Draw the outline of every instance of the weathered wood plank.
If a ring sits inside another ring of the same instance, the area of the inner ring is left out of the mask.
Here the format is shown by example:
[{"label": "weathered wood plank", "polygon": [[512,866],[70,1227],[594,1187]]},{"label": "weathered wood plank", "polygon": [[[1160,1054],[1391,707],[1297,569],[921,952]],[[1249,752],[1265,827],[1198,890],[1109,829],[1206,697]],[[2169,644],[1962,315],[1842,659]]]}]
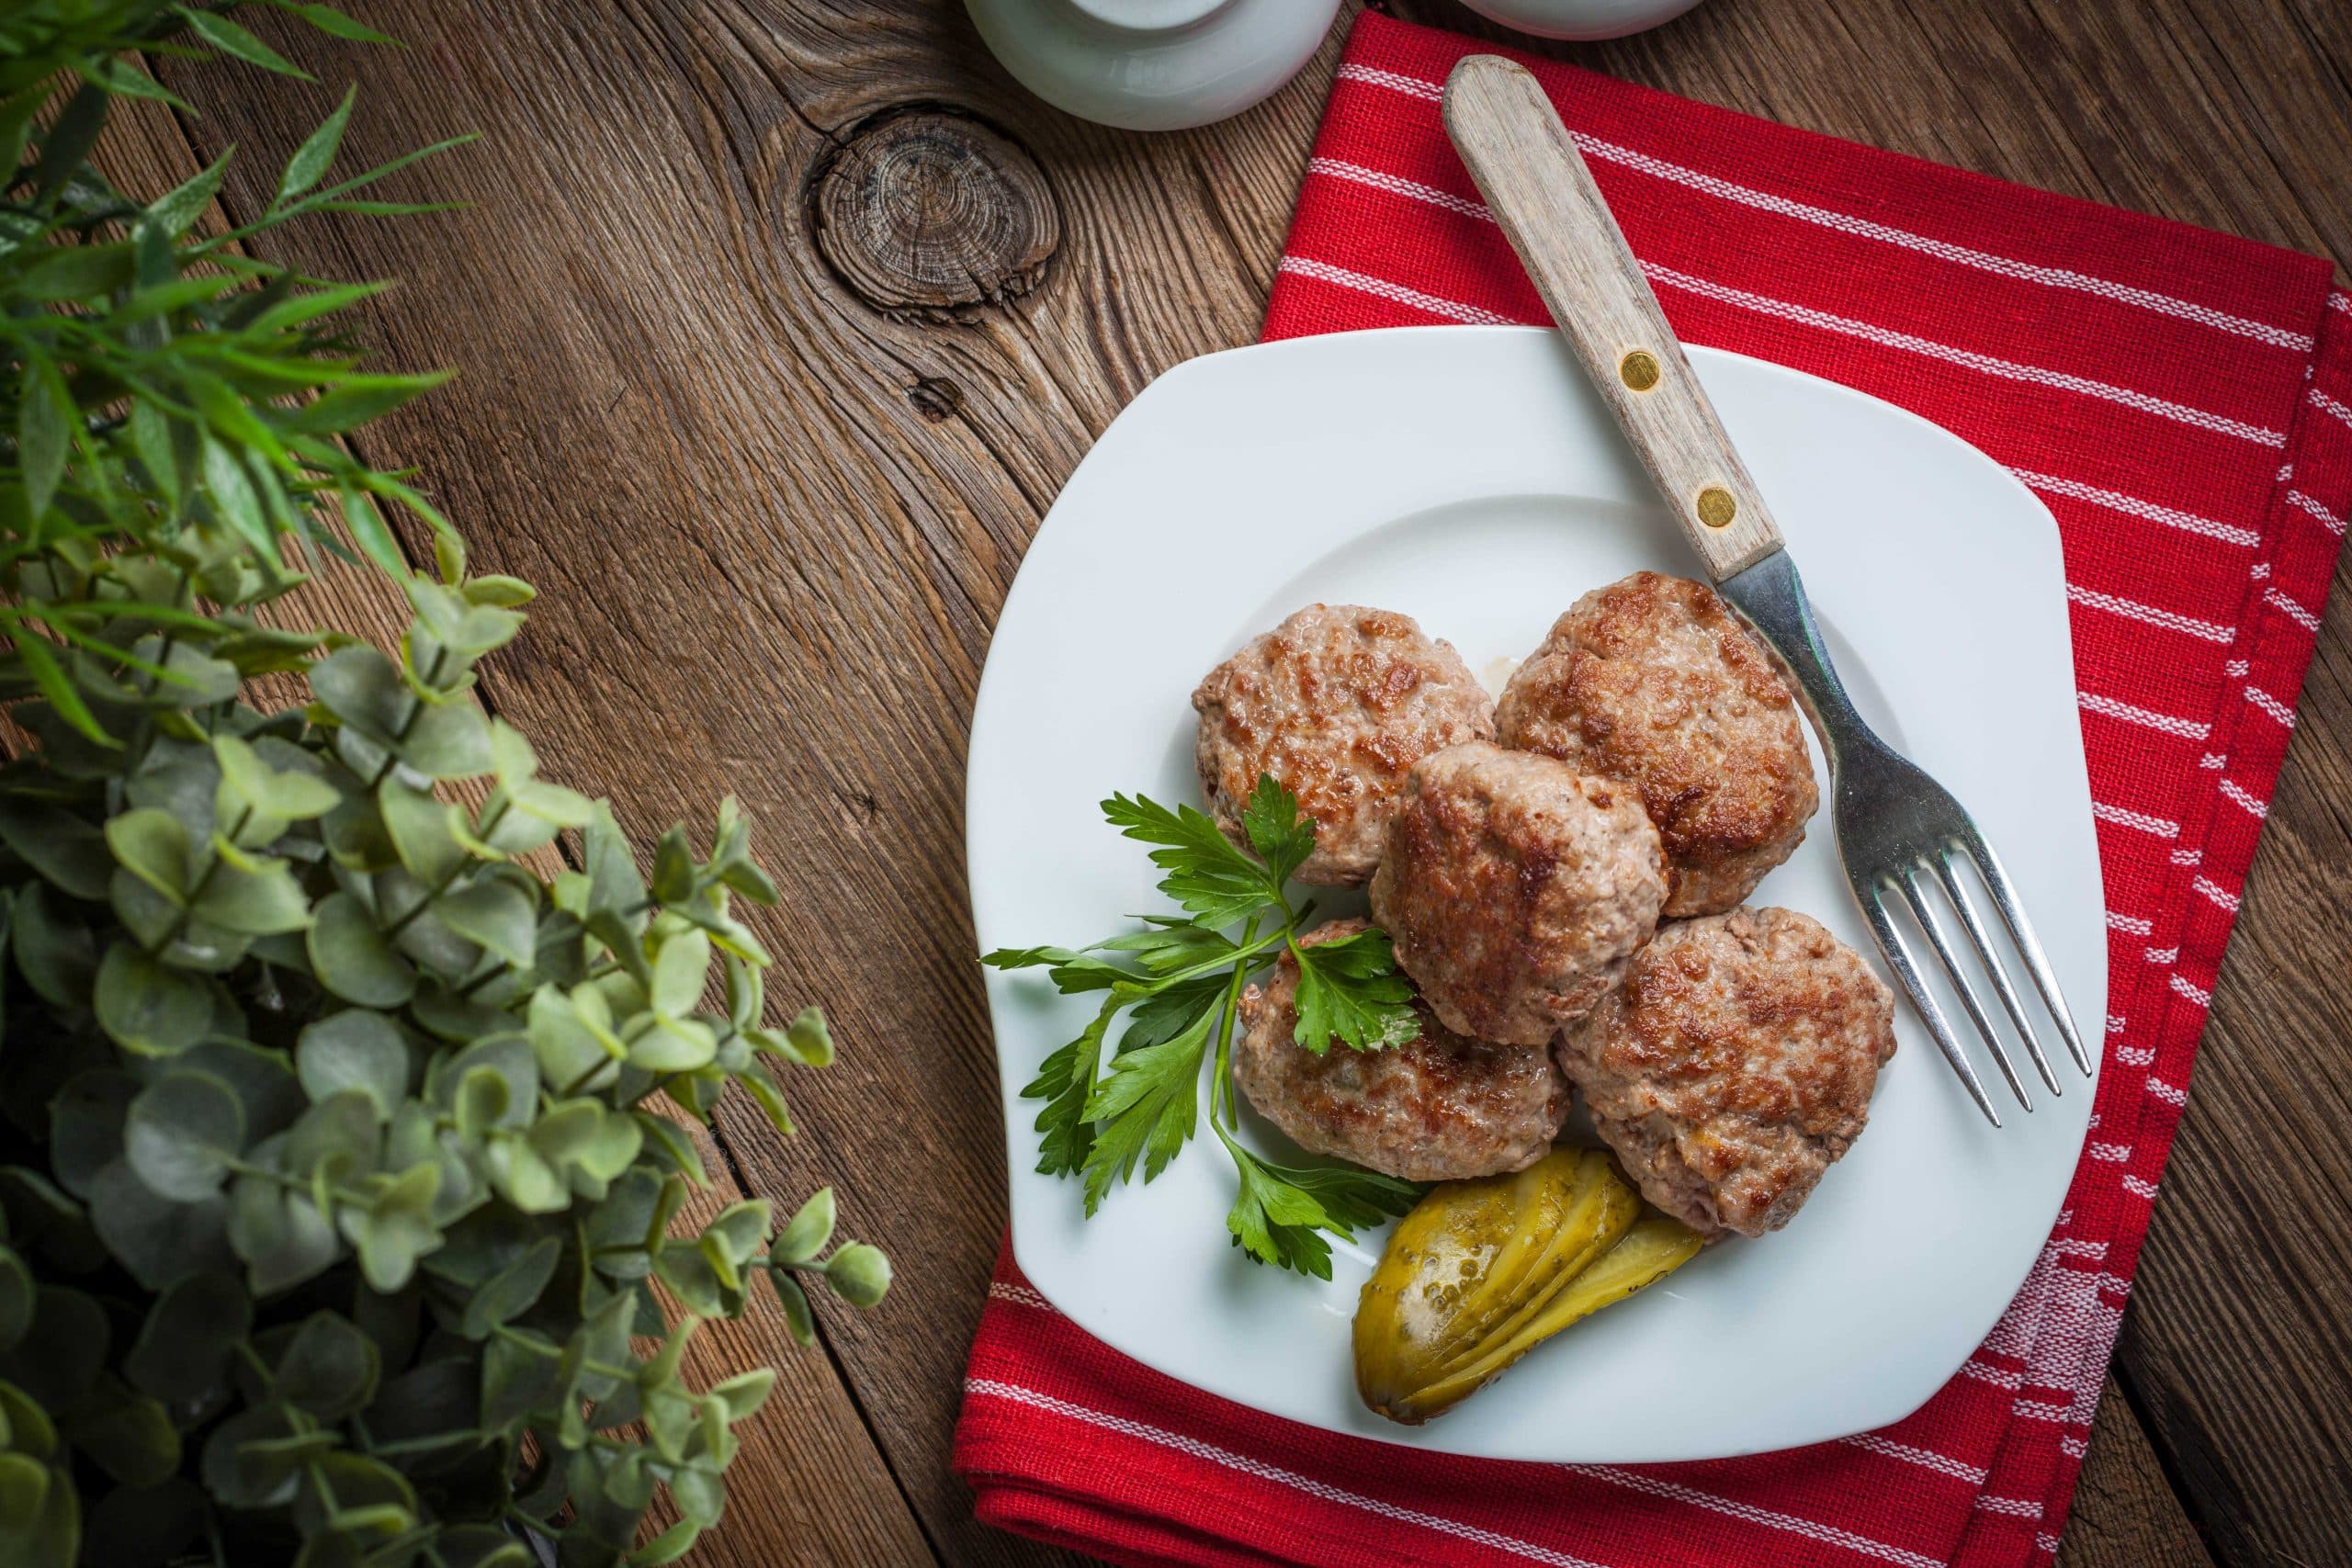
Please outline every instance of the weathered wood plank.
[{"label": "weathered wood plank", "polygon": [[2211,1560],[2166,1478],[2146,1432],[2111,1376],[2105,1388],[2058,1557],[2060,1568],[2201,1568]]}]

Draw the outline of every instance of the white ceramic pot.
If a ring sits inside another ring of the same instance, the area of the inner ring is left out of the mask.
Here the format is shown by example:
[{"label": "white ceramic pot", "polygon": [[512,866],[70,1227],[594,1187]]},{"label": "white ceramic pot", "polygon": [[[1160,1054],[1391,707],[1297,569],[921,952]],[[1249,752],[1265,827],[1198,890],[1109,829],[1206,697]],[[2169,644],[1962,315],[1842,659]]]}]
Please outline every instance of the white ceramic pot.
[{"label": "white ceramic pot", "polygon": [[1470,8],[1508,27],[1544,38],[1580,40],[1597,40],[1624,36],[1669,21],[1692,8],[1699,0],[1463,0]]},{"label": "white ceramic pot", "polygon": [[1315,52],[1337,12],[1339,0],[966,0],[967,7],[989,49],[1024,86],[1060,108],[1089,120],[1135,130],[1175,130],[1220,120],[1258,103],[1286,83]]}]

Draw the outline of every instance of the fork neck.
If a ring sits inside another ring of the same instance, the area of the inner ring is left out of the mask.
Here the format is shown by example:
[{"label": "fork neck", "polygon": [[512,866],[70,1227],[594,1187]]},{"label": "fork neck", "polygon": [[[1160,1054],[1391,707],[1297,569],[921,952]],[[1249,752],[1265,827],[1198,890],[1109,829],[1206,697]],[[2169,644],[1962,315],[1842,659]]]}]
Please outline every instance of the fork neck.
[{"label": "fork neck", "polygon": [[1851,702],[1834,666],[1792,558],[1784,548],[1777,548],[1754,564],[1716,584],[1718,589],[1781,661],[1800,700],[1819,734],[1834,776],[1857,742],[1877,739]]}]

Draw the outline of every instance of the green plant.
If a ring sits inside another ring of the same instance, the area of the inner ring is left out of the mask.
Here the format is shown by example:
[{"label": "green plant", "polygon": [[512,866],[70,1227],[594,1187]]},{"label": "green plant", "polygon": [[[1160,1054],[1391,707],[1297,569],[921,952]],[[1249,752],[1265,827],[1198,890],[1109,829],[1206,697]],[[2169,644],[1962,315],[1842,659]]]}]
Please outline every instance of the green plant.
[{"label": "green plant", "polygon": [[[889,1282],[879,1251],[831,1242],[833,1198],[820,1190],[778,1230],[764,1201],[736,1202],[692,1235],[673,1224],[704,1173],[693,1141],[654,1097],[699,1120],[735,1085],[790,1130],[775,1068],[828,1062],[832,1048],[817,1010],[766,1027],[761,945],[729,906],[776,901],[730,798],[706,855],[673,828],[641,872],[605,806],[544,779],[525,737],[473,703],[476,665],[522,629],[527,584],[469,570],[462,539],[402,475],[362,462],[341,438],[436,379],[363,370],[336,321],[370,287],[324,285],[245,254],[238,243],[305,211],[413,211],[356,194],[393,167],[328,184],[350,99],[293,155],[267,210],[225,235],[196,236],[222,168],[146,202],[119,194],[89,161],[116,94],[163,95],[122,51],[231,53],[275,70],[292,67],[219,12],[138,0],[36,0],[0,20],[0,702],[29,738],[0,773],[0,1563],[35,1568],[186,1562],[462,1567],[527,1563],[533,1536],[574,1565],[673,1561],[720,1513],[735,1425],[763,1403],[774,1372],[753,1369],[698,1393],[680,1380],[681,1355],[698,1317],[739,1315],[763,1274],[804,1344],[814,1337],[806,1279],[870,1306]],[[305,559],[341,554],[336,516],[361,554],[403,590],[413,615],[396,652],[269,619]],[[434,573],[413,573],[378,503],[419,518],[435,542]],[[306,678],[306,705],[253,706],[253,677]],[[666,1485],[680,1522],[639,1547],[642,1517]],[[529,869],[574,829],[571,864],[547,881]],[[366,32],[322,6],[283,5],[333,32]],[[666,1325],[655,1281],[684,1310]],[[715,962],[724,1003],[703,1005]]]}]

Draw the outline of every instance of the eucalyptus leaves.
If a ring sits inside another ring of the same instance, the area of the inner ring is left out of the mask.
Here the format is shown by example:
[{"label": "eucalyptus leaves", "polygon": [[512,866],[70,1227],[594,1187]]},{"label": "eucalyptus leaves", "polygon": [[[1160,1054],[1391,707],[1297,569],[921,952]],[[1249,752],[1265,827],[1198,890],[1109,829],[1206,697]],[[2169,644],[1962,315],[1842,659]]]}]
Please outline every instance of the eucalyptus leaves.
[{"label": "eucalyptus leaves", "polygon": [[[460,537],[402,478],[357,460],[337,437],[433,382],[360,371],[331,321],[366,289],[316,286],[190,231],[220,183],[218,167],[147,204],[121,196],[89,162],[111,94],[162,92],[117,51],[217,48],[275,70],[286,62],[219,12],[131,0],[38,0],[0,17],[0,701],[32,739],[0,772],[0,1563],[35,1568],[179,1562],[452,1568],[527,1564],[534,1537],[572,1566],[673,1561],[719,1516],[736,1424],[759,1408],[775,1374],[752,1369],[697,1393],[679,1374],[696,1319],[742,1314],[754,1289],[773,1289],[797,1338],[814,1338],[808,1281],[870,1307],[890,1280],[879,1251],[833,1241],[830,1190],[778,1225],[764,1201],[734,1202],[696,1229],[680,1216],[706,1173],[690,1134],[655,1101],[699,1120],[736,1084],[789,1132],[780,1072],[829,1062],[833,1047],[815,1009],[770,1029],[761,983],[768,957],[730,904],[776,902],[731,798],[704,854],[673,828],[643,875],[605,806],[543,779],[529,742],[472,701],[475,666],[522,629],[527,584],[469,571]],[[301,580],[284,550],[342,552],[321,515],[330,504],[413,611],[396,656],[337,634],[273,627],[264,607]],[[326,183],[349,101],[299,152],[251,234],[307,209],[408,210]],[[435,574],[413,575],[375,502],[409,509],[436,538]],[[311,701],[269,711],[244,701],[252,676],[304,673]],[[666,1486],[678,1523],[641,1543],[642,1517]],[[569,831],[570,867],[546,882],[529,867]],[[366,31],[322,6],[285,6],[334,32]]]}]

